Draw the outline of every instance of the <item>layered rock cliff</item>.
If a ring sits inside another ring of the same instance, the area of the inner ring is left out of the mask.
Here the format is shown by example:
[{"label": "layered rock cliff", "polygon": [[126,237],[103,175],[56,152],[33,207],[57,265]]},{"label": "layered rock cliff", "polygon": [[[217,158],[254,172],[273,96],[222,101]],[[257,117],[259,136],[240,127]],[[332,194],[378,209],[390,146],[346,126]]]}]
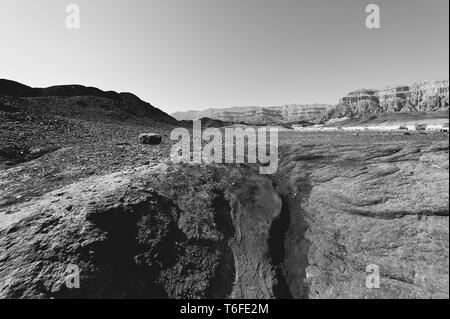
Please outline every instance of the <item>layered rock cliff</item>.
[{"label": "layered rock cliff", "polygon": [[444,80],[428,81],[417,83],[410,86],[392,86],[380,90],[370,89],[362,89],[351,92],[341,99],[338,104],[321,115],[317,119],[322,122],[334,118],[338,118],[345,117],[354,118],[381,113],[404,112],[431,112],[440,111],[449,112],[449,79]]}]

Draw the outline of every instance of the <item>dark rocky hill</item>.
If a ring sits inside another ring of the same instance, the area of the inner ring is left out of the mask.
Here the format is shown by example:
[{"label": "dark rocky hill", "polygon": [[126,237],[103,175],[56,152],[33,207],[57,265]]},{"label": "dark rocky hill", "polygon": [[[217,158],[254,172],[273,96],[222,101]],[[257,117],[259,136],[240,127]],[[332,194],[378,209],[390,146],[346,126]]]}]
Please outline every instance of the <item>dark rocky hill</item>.
[{"label": "dark rocky hill", "polygon": [[[78,113],[84,113],[89,109],[89,113],[97,112],[103,116],[97,118],[108,119],[113,113],[121,117],[138,117],[153,121],[172,123],[176,123],[176,120],[167,114],[148,103],[141,100],[136,96],[130,93],[119,93],[112,91],[103,91],[97,88],[78,85],[66,85],[54,86],[46,88],[32,88],[23,84],[10,80],[0,79],[0,96],[2,96],[0,107],[4,109],[9,105],[13,104],[18,105],[27,104],[34,107],[37,105],[44,107],[46,112],[51,109],[54,114],[62,113],[65,116],[78,116]],[[71,115],[69,110],[74,110]]]},{"label": "dark rocky hill", "polygon": [[[50,152],[82,144],[104,148],[108,148],[115,143],[128,143],[144,132],[154,132],[167,135],[169,129],[181,124],[164,112],[141,100],[131,93],[104,92],[98,89],[76,85],[55,86],[48,88],[32,88],[14,81],[0,80],[0,167],[13,165],[39,158]],[[81,161],[85,152],[81,149],[78,155]],[[104,161],[105,165],[114,165],[108,161]]]}]

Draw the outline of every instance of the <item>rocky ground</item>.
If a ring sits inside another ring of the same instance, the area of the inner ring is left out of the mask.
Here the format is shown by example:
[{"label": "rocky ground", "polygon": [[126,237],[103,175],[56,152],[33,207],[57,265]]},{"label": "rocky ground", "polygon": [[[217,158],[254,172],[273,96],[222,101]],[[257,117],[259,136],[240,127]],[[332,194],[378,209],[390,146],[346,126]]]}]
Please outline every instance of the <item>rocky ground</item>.
[{"label": "rocky ground", "polygon": [[[118,107],[111,113],[101,114],[98,97],[68,98],[44,98],[14,98],[8,97],[1,100],[0,189],[0,298],[64,298],[77,297],[100,298],[166,298],[272,298],[282,295],[283,275],[271,263],[270,241],[272,223],[281,213],[281,201],[272,181],[256,173],[256,168],[233,166],[183,166],[168,163],[170,147],[169,131],[180,126],[132,116]],[[65,283],[68,265],[77,265],[81,271],[81,289],[68,290]],[[164,140],[158,145],[142,145],[138,136],[144,132],[159,133]],[[92,115],[82,113],[87,106]],[[65,103],[62,112],[59,103]],[[87,104],[80,106],[78,99]]]},{"label": "rocky ground", "polygon": [[[142,128],[124,126],[119,134],[105,134],[103,126],[99,136],[108,136],[108,144],[101,139],[61,145],[37,158],[6,165],[1,171],[0,246],[0,293],[2,297],[62,298],[73,297],[96,297],[291,298],[448,298],[448,138],[442,134],[350,134],[281,133],[279,173],[272,177],[258,175],[254,168],[240,165],[182,166],[167,163],[167,147],[139,145],[137,134]],[[69,290],[64,284],[66,266],[74,263],[81,268],[81,288]],[[366,266],[376,264],[381,272],[381,289],[366,289]]]},{"label": "rocky ground", "polygon": [[[286,211],[284,250],[283,267],[287,283],[293,296],[299,298],[449,298],[449,219],[448,176],[449,154],[448,134],[415,134],[407,136],[398,133],[326,134],[311,133],[308,137],[290,134],[284,138],[281,153],[281,165],[275,178],[279,186]],[[380,273],[380,289],[370,289],[366,287],[367,269],[376,265]]]},{"label": "rocky ground", "polygon": [[[176,165],[169,162],[170,130],[178,125],[131,115],[118,106],[109,109],[101,108],[103,97],[75,98],[17,97],[0,100],[0,298],[64,298],[77,297],[100,298],[344,298],[449,298],[449,263],[448,134],[425,132],[359,132],[306,133],[290,131],[280,133],[280,166],[275,176],[260,175],[254,165],[221,164],[207,165]],[[65,282],[69,265],[76,265],[81,271],[80,289],[68,289]],[[366,287],[368,265],[380,270],[380,288],[371,289]],[[162,134],[163,142],[159,145],[140,144],[139,135],[146,132]],[[57,107],[64,102],[64,112]]]}]

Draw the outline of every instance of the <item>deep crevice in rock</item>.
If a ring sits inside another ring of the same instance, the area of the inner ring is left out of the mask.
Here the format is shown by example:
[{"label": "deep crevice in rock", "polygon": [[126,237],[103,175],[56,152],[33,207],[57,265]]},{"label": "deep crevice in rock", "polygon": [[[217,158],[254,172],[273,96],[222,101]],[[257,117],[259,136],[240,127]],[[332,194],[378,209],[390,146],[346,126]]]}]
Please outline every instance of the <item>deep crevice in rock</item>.
[{"label": "deep crevice in rock", "polygon": [[309,226],[305,219],[304,202],[309,196],[312,188],[308,173],[293,183],[288,179],[291,173],[291,169],[285,168],[288,170],[281,169],[274,179],[277,186],[277,190],[282,200],[283,207],[278,224],[273,230],[278,234],[279,242],[276,241],[276,246],[271,242],[271,250],[275,252],[274,257],[274,262],[280,263],[280,269],[282,270],[283,278],[290,296],[295,299],[308,299],[308,285],[306,281],[306,269],[309,264],[308,257],[308,253],[310,246],[310,242],[305,236]]},{"label": "deep crevice in rock", "polygon": [[289,290],[289,287],[286,281],[282,265],[285,257],[285,235],[289,225],[290,214],[287,203],[283,199],[280,215],[272,223],[269,236],[269,251],[271,263],[274,267],[276,278],[276,283],[273,288],[275,298],[286,299],[292,299],[293,297]]}]

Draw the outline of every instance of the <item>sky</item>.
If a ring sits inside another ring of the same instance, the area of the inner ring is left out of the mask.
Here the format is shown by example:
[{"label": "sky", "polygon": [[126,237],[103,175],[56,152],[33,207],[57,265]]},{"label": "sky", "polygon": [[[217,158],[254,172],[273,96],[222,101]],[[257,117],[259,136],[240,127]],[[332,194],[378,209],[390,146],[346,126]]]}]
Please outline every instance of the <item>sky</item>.
[{"label": "sky", "polygon": [[[79,84],[98,87],[104,90],[128,91],[169,113],[185,110],[198,110],[214,107],[247,106],[271,106],[287,104],[334,103],[348,92],[360,88],[381,88],[388,85],[403,84],[448,77],[449,69],[449,0],[153,0],[0,0],[0,77],[13,80],[35,87],[65,84]],[[380,29],[367,29],[365,22],[367,15],[365,8],[371,2],[380,6]],[[72,3],[80,7],[80,29],[66,28],[66,6]]]}]

